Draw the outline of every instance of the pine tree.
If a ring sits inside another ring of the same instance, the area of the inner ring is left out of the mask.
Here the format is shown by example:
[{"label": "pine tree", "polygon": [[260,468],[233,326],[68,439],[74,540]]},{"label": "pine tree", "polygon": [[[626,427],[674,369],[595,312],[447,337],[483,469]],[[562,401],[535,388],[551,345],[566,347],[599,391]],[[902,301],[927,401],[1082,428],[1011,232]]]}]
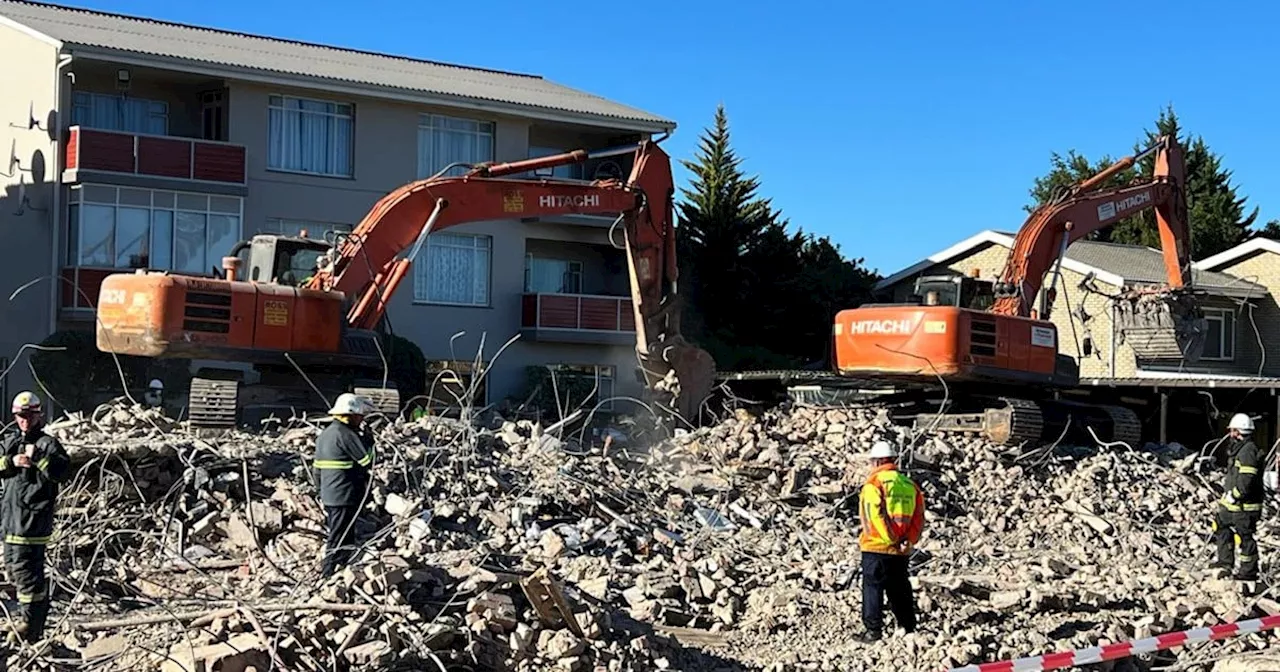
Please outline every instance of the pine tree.
[{"label": "pine tree", "polygon": [[[1168,106],[1160,114],[1153,129],[1144,131],[1145,139],[1135,144],[1135,153],[1151,145],[1164,134],[1176,137],[1183,148],[1187,175],[1186,195],[1192,232],[1192,252],[1196,258],[1203,258],[1229,248],[1248,237],[1258,214],[1257,208],[1246,214],[1246,197],[1238,195],[1238,188],[1231,184],[1232,172],[1223,168],[1221,157],[1212,152],[1202,136],[1190,137],[1184,132],[1172,107]],[[1106,157],[1096,163],[1091,163],[1073,150],[1065,158],[1055,153],[1051,158],[1051,172],[1035,180],[1031,193],[1034,202],[1028,210],[1051,199],[1060,188],[1076,183],[1111,164],[1113,160]],[[1153,212],[1148,211],[1121,221],[1092,238],[1159,248],[1159,235]],[[1121,186],[1138,177],[1150,177],[1154,171],[1154,155],[1143,159],[1136,168],[1120,172],[1107,183],[1109,187]]]}]

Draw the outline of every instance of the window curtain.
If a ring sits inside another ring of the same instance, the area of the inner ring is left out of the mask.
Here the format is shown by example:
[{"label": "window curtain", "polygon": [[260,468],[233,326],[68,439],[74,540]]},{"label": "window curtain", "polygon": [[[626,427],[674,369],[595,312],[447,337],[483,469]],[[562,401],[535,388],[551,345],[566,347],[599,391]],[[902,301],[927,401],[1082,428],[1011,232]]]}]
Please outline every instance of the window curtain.
[{"label": "window curtain", "polygon": [[167,104],[163,102],[117,95],[78,92],[74,95],[73,114],[73,124],[105,130],[161,135],[167,135]]},{"label": "window curtain", "polygon": [[483,237],[446,234],[431,234],[429,238],[425,259],[416,263],[415,298],[420,301],[472,305],[484,305],[488,303],[489,259],[488,239]]},{"label": "window curtain", "polygon": [[571,262],[563,260],[532,257],[527,260],[528,271],[526,291],[532,293],[579,293],[579,288],[574,286],[574,279],[571,275]]},{"label": "window curtain", "polygon": [[269,163],[271,168],[332,175],[351,175],[352,117],[335,116],[336,105],[327,102],[285,98],[277,105],[272,105],[269,112]]},{"label": "window curtain", "polygon": [[[418,178],[429,178],[452,163],[474,164],[493,160],[494,153],[493,123],[437,116],[424,116],[420,122],[418,138]],[[467,168],[460,166],[449,170],[445,175],[460,175],[466,172]]]}]

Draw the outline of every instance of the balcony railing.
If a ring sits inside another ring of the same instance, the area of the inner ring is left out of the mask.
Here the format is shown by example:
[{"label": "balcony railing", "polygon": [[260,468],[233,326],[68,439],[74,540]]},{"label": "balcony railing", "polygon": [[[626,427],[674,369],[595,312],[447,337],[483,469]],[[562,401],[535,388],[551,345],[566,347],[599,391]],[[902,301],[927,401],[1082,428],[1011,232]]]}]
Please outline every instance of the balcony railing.
[{"label": "balcony railing", "polygon": [[111,173],[216,184],[242,186],[246,184],[246,148],[242,145],[178,137],[127,133],[71,126],[66,144],[65,167],[72,181],[77,181],[84,172]]},{"label": "balcony railing", "polygon": [[89,309],[95,308],[101,285],[106,277],[114,273],[130,273],[131,269],[111,269],[87,267],[66,267],[61,270],[61,279],[59,291],[61,299],[60,304],[61,308],[66,310]]},{"label": "balcony railing", "polygon": [[597,295],[537,293],[524,295],[522,307],[522,328],[542,330],[600,332],[620,334],[635,333],[635,324],[631,298],[624,297]]}]

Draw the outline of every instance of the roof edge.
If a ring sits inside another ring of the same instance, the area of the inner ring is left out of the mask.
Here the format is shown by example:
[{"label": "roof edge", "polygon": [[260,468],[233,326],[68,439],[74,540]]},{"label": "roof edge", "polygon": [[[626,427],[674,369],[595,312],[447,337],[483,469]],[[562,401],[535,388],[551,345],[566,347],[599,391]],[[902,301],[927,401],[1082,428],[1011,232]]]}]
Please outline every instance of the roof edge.
[{"label": "roof edge", "polygon": [[609,116],[492,100],[411,90],[397,87],[272,71],[268,70],[112,49],[74,43],[68,43],[74,57],[113,62],[272,85],[278,85],[402,102],[443,106],[565,123],[579,124],[617,130],[650,133],[672,132],[676,127],[676,122],[664,119],[650,120]]},{"label": "roof edge", "polygon": [[34,38],[59,49],[63,47],[63,42],[55,38],[18,21],[11,19],[4,15],[0,15],[0,26],[5,26],[11,28],[28,36]]},{"label": "roof edge", "polygon": [[1220,267],[1225,264],[1252,253],[1256,251],[1263,250],[1278,254],[1280,254],[1280,242],[1268,238],[1254,237],[1233,247],[1194,263],[1192,267],[1201,270],[1212,270]]},{"label": "roof edge", "polygon": [[93,15],[142,23],[150,23],[190,30],[201,31],[251,39],[325,49],[356,54],[368,55],[423,64],[532,79],[544,80],[542,75],[418,58],[398,54],[368,50],[309,41],[214,27],[139,15],[73,6],[38,0],[11,0],[16,3],[65,12]]}]

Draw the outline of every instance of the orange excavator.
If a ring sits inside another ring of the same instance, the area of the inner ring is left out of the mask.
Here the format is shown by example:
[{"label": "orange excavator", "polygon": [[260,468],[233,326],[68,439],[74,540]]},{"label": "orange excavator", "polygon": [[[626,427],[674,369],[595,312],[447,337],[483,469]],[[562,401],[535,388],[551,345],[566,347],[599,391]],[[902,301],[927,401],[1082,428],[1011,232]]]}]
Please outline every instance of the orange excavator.
[{"label": "orange excavator", "polygon": [[[928,276],[918,279],[911,304],[871,304],[837,313],[833,332],[835,373],[848,384],[890,382],[938,404],[937,393],[945,389],[945,408],[915,416],[917,425],[926,422],[939,429],[976,432],[999,444],[1060,437],[1072,426],[1093,429],[1099,440],[1140,441],[1141,424],[1133,411],[1118,406],[1096,405],[1060,399],[1060,391],[1078,384],[1079,370],[1074,357],[1060,353],[1057,327],[1049,320],[1062,261],[1070,243],[1140,212],[1155,209],[1168,284],[1128,289],[1113,297],[1117,327],[1140,357],[1172,352],[1194,364],[1203,349],[1205,323],[1192,285],[1190,237],[1186,202],[1183,152],[1173,137],[1161,137],[1152,147],[1123,159],[1036,209],[1018,232],[1001,275],[993,282],[962,275]],[[1154,153],[1153,177],[1119,188],[1102,188],[1110,178]],[[1047,273],[1052,275],[1048,288],[1042,287]]]},{"label": "orange excavator", "polygon": [[[468,166],[464,176],[446,176],[452,165],[431,178],[410,183],[382,197],[354,230],[331,241],[260,234],[238,244],[222,262],[222,276],[200,277],[145,270],[111,275],[102,282],[97,311],[97,345],[100,350],[125,355],[239,363],[235,366],[202,368],[191,384],[188,412],[194,426],[210,428],[235,425],[239,410],[315,409],[329,397],[349,389],[370,396],[383,411],[397,412],[400,393],[388,384],[378,331],[390,300],[430,233],[470,222],[575,214],[616,216],[627,255],[640,369],[647,386],[666,407],[692,420],[715,382],[714,362],[706,352],[686,342],[680,332],[673,200],[674,188],[669,156],[651,139],[634,145],[592,152],[584,150],[516,162]],[[634,164],[629,178],[590,181],[518,177],[532,171],[631,154]],[[250,365],[257,377],[244,375]]]}]

